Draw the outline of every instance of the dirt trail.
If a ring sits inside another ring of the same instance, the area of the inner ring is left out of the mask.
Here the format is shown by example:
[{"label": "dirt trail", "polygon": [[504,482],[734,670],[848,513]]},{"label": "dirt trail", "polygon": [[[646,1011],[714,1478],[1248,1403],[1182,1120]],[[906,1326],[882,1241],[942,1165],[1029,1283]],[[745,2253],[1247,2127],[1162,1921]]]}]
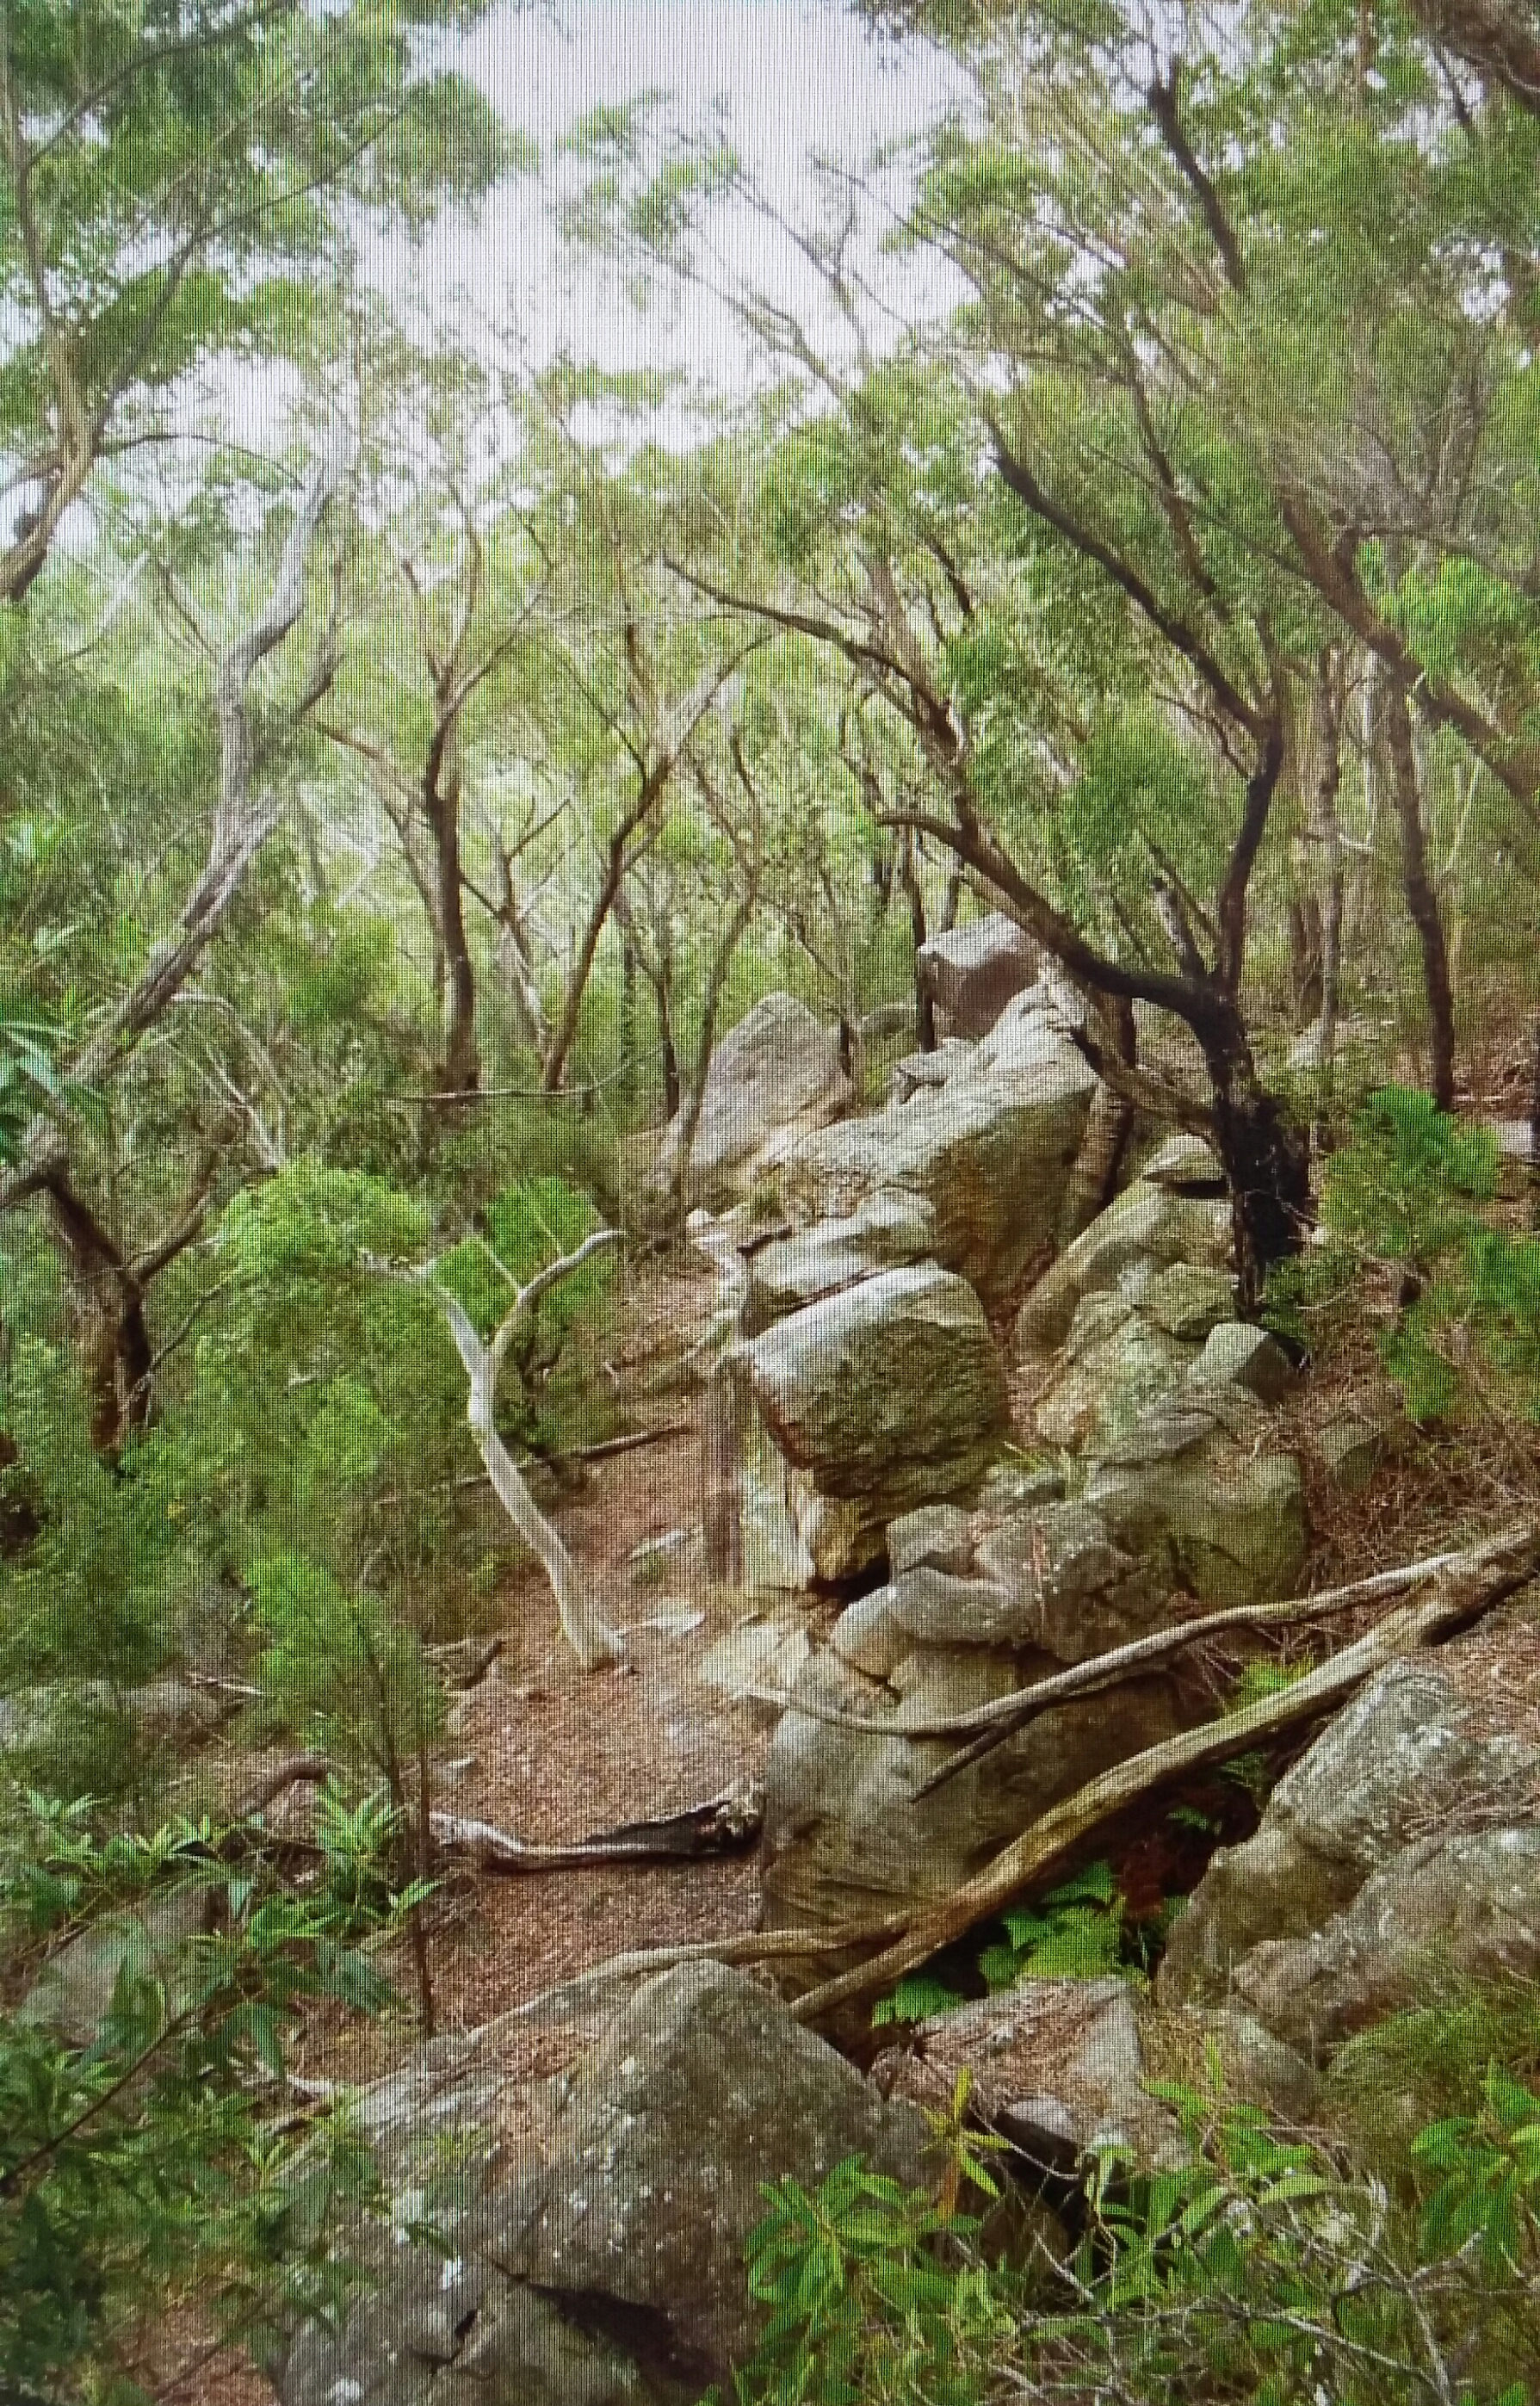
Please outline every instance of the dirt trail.
[{"label": "dirt trail", "polygon": [[[503,1647],[487,1676],[455,1703],[442,1748],[437,1804],[532,1843],[572,1843],[613,1825],[678,1810],[759,1777],[770,1736],[763,1715],[705,1686],[698,1673],[708,1648],[748,1608],[744,1597],[708,1586],[695,1542],[670,1555],[659,1578],[639,1581],[628,1558],[649,1538],[699,1534],[702,1489],[699,1440],[690,1434],[593,1464],[581,1492],[548,1507],[613,1621],[627,1633],[630,1663],[621,1671],[585,1675],[559,1636],[550,1591],[534,1563],[520,1563],[500,1589],[495,1624]],[[445,2036],[469,2031],[623,1948],[687,1942],[753,1926],[758,1905],[758,1866],[753,1856],[641,1868],[622,1864],[451,1883],[430,1909],[436,2030]],[[698,1418],[695,1398],[657,1392],[657,1366],[683,1353],[711,1304],[711,1281],[671,1275],[632,1287],[612,1362],[622,1392],[640,1390],[634,1417],[657,1427]],[[204,2357],[209,2339],[196,2315],[176,2316],[155,2334],[138,2375],[162,2406],[272,2406],[273,2390],[236,2351]],[[418,2035],[409,2018],[372,2023],[320,2008],[295,2039],[290,2062],[298,2077],[363,2082],[385,2074]],[[571,2034],[533,2032],[512,2046],[534,2076],[571,2055]],[[386,1965],[405,1999],[415,1994],[410,1960],[403,1946]],[[303,1822],[308,1792],[299,1790],[287,1809]]]},{"label": "dirt trail", "polygon": [[[629,1640],[630,1662],[624,1671],[584,1675],[557,1635],[549,1596],[531,1565],[509,1583],[502,1620],[504,1649],[487,1677],[455,1708],[451,1759],[473,1759],[443,1798],[447,1807],[487,1819],[528,1843],[571,1843],[609,1826],[685,1808],[759,1776],[769,1738],[760,1717],[703,1685],[698,1670],[706,1650],[743,1609],[742,1599],[709,1588],[694,1550],[658,1583],[637,1584],[627,1557],[648,1538],[698,1530],[701,1487],[699,1441],[693,1436],[598,1465],[586,1495],[558,1515],[564,1535]],[[677,1943],[751,1926],[757,1905],[757,1872],[752,1858],[637,1869],[618,1865],[477,1881],[474,1912],[437,1964],[439,2019],[443,2030],[470,2029],[623,1947]]]}]

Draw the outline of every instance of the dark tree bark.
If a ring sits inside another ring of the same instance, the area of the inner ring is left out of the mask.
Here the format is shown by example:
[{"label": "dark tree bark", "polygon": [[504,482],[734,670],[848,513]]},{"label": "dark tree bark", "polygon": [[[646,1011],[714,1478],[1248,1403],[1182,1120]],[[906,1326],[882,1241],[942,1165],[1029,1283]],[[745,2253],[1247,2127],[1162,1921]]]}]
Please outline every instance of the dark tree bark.
[{"label": "dark tree bark", "polygon": [[146,1316],[147,1293],[153,1281],[193,1241],[202,1226],[213,1168],[205,1164],[204,1182],[178,1224],[157,1245],[131,1257],[73,1186],[63,1166],[50,1170],[41,1183],[65,1266],[74,1338],[91,1411],[90,1435],[94,1451],[114,1461],[131,1438],[153,1421],[156,1360]]},{"label": "dark tree bark", "polygon": [[909,909],[914,959],[915,1028],[918,1048],[925,1054],[937,1050],[937,1039],[934,998],[926,987],[920,955],[927,939],[926,913],[924,894],[914,860],[912,837],[904,837],[898,854],[899,871]]},{"label": "dark tree bark", "polygon": [[439,1081],[444,1092],[473,1094],[479,1085],[480,1067],[476,1035],[476,985],[464,913],[464,884],[460,850],[460,780],[450,757],[452,730],[445,729],[445,742],[432,744],[423,779],[422,809],[433,853],[433,901],[436,927],[443,953],[445,978],[444,1051]]},{"label": "dark tree bark", "polygon": [[1437,898],[1429,870],[1418,767],[1406,701],[1399,686],[1387,679],[1381,683],[1380,718],[1386,740],[1400,832],[1403,889],[1407,910],[1418,935],[1429,1020],[1433,1097],[1439,1111],[1453,1111],[1455,1101],[1455,1049],[1453,997],[1448,946]]}]

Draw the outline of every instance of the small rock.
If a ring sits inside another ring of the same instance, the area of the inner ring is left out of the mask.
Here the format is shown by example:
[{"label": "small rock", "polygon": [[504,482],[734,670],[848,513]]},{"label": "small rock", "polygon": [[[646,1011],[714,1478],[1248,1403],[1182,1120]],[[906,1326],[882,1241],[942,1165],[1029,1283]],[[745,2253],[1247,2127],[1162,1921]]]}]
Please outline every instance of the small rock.
[{"label": "small rock", "polygon": [[1211,1328],[1191,1375],[1194,1381],[1226,1382],[1238,1386],[1265,1405],[1277,1405],[1293,1381],[1293,1366],[1284,1350],[1266,1331],[1228,1318]]},{"label": "small rock", "polygon": [[993,1029],[1009,1001],[1034,984],[1041,957],[1039,949],[1016,923],[999,913],[993,913],[929,940],[917,952],[916,964],[921,985],[946,1013],[954,1033],[960,1037],[981,1039]]},{"label": "small rock", "polygon": [[1406,1432],[1406,1423],[1399,1414],[1367,1415],[1350,1410],[1333,1417],[1321,1427],[1316,1437],[1317,1450],[1339,1492],[1346,1493],[1359,1493],[1392,1456]]},{"label": "small rock", "polygon": [[1162,1272],[1151,1285],[1145,1306],[1158,1325],[1182,1342],[1202,1343],[1221,1322],[1231,1319],[1235,1307],[1234,1283],[1220,1271],[1180,1261]]},{"label": "small rock", "polygon": [[972,1523],[968,1514],[954,1505],[925,1506],[893,1521],[888,1528],[888,1550],[890,1568],[895,1577],[925,1565],[961,1576],[967,1572],[972,1557]]}]

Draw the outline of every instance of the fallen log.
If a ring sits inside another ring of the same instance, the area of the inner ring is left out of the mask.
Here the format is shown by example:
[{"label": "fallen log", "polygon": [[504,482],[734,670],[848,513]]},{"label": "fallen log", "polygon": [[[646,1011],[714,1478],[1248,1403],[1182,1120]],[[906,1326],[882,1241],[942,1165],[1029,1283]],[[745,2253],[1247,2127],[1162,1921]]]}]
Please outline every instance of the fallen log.
[{"label": "fallen log", "polygon": [[[1176,1776],[1217,1763],[1342,1704],[1359,1685],[1389,1663],[1476,1621],[1540,1571],[1540,1522],[1530,1521],[1448,1559],[1430,1575],[1434,1592],[1399,1606],[1372,1631],[1283,1691],[1136,1755],[1088,1783],[1045,1814],[978,1875],[948,1896],[911,1913],[902,1937],[863,1964],[804,1993],[790,2009],[798,2019],[813,2022],[842,2004],[890,1986],[981,1922],[992,1918],[1102,1825]],[[819,1951],[831,1952],[866,1942],[854,1928],[827,1932]]]},{"label": "fallen log", "polygon": [[430,1832],[436,1844],[473,1857],[477,1869],[489,1874],[520,1874],[628,1862],[653,1863],[719,1859],[747,1852],[757,1843],[763,1820],[758,1798],[732,1790],[726,1795],[680,1813],[620,1826],[569,1845],[531,1846],[485,1821],[434,1811],[429,1815]]}]

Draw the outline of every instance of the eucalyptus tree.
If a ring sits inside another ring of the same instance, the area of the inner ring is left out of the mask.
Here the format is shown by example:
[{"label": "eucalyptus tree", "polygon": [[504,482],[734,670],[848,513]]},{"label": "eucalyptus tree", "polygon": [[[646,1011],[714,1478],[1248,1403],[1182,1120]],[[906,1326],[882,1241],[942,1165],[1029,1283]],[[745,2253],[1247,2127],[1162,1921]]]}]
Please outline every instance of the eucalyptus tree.
[{"label": "eucalyptus tree", "polygon": [[198,357],[217,348],[291,355],[301,349],[357,219],[369,215],[419,226],[442,202],[485,195],[517,153],[485,97],[446,65],[444,35],[486,13],[479,0],[411,0],[387,10],[355,0],[7,0],[0,14],[0,169],[7,193],[0,231],[0,282],[7,315],[0,424],[16,461],[10,483],[34,488],[0,559],[0,596],[19,601],[39,573],[60,525],[105,457],[166,439],[177,427],[177,385]]}]

